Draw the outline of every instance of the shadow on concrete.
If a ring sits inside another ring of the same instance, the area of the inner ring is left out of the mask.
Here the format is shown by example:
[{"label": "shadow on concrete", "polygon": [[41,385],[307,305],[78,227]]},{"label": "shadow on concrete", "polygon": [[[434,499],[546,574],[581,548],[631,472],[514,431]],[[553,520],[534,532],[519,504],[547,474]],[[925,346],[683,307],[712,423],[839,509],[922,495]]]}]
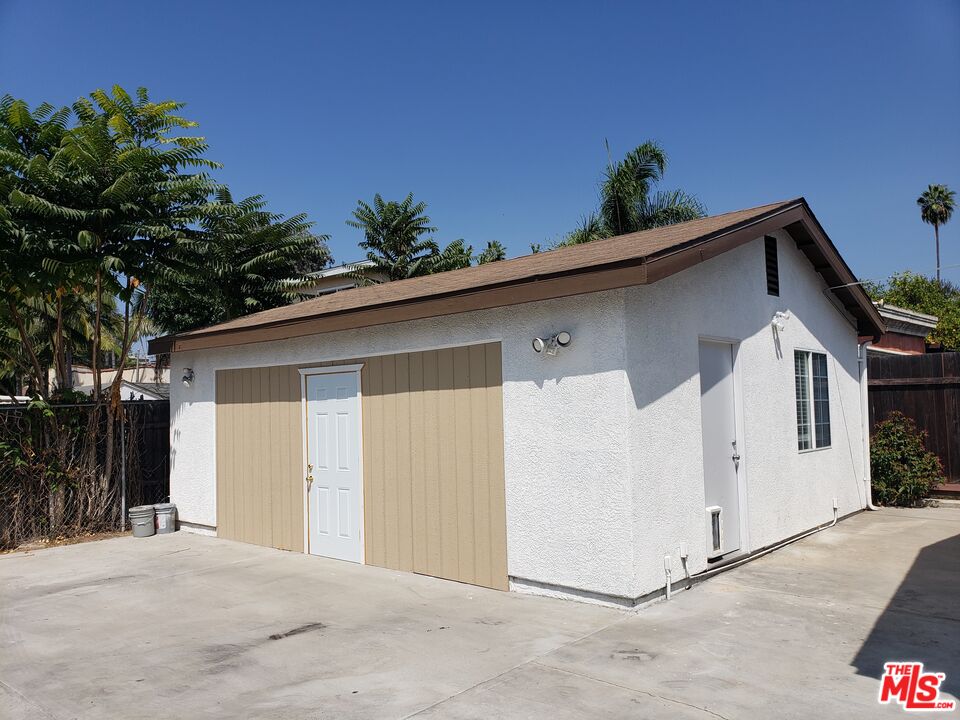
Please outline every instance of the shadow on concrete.
[{"label": "shadow on concrete", "polygon": [[909,571],[852,662],[858,674],[880,679],[885,662],[898,660],[923,662],[925,670],[947,673],[941,689],[955,697],[960,697],[960,534],[921,548]]}]

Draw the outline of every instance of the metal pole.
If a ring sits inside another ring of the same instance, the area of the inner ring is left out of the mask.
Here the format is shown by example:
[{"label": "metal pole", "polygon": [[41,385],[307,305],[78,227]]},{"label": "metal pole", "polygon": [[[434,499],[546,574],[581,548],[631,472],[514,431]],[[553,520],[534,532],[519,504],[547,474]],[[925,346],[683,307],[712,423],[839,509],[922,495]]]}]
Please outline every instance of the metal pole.
[{"label": "metal pole", "polygon": [[126,469],[125,434],[126,413],[121,405],[121,498],[121,530],[125,532],[126,514],[126,504],[127,500],[126,495],[127,486]]}]

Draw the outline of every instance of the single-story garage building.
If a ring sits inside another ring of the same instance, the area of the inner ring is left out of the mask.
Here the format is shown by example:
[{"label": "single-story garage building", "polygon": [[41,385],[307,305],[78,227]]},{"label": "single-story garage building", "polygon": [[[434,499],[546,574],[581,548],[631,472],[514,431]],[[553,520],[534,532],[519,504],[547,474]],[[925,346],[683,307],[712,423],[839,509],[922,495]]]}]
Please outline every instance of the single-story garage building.
[{"label": "single-story garage building", "polygon": [[758,551],[868,505],[870,488],[865,425],[865,345],[884,331],[881,317],[802,198],[447,273],[348,290],[151,342],[151,353],[172,353],[171,499],[178,505],[182,527],[236,540],[436,576],[489,587],[557,594],[630,606],[664,591],[668,569],[675,581]]}]

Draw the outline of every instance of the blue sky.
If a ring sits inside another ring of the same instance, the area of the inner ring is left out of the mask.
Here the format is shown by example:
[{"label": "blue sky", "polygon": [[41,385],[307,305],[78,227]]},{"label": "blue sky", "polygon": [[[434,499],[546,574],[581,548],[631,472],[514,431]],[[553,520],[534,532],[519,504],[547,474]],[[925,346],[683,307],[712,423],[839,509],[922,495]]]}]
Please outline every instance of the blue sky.
[{"label": "blue sky", "polygon": [[[713,214],[804,194],[856,273],[872,279],[906,268],[933,274],[933,230],[920,222],[914,199],[931,181],[960,189],[960,1],[844,2],[475,3],[213,2],[75,2],[0,0],[0,92],[65,104],[97,87],[145,85],[156,99],[181,99],[211,144],[211,157],[225,164],[219,176],[239,196],[262,193],[278,213],[306,212],[326,234],[337,261],[357,259],[359,233],[343,224],[359,198],[415,196],[426,201],[442,242],[462,236],[477,247],[494,238],[506,244],[511,256],[528,253],[530,242],[549,242],[574,226],[596,203],[596,182],[606,162],[605,138],[617,157],[649,137],[661,141],[671,158],[664,187],[679,186],[699,196]],[[941,234],[946,277],[960,282],[960,212]]]}]

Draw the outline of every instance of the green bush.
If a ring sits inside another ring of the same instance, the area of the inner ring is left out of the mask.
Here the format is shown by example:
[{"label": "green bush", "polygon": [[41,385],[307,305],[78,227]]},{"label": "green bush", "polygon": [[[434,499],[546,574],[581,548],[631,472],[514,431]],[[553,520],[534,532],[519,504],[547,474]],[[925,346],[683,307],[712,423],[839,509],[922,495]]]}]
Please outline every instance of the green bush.
[{"label": "green bush", "polygon": [[940,460],[937,455],[925,449],[926,433],[918,430],[913,420],[894,410],[883,422],[878,424],[871,442],[871,475],[874,501],[882,505],[913,507],[920,505],[936,486],[944,481],[944,471]]}]

